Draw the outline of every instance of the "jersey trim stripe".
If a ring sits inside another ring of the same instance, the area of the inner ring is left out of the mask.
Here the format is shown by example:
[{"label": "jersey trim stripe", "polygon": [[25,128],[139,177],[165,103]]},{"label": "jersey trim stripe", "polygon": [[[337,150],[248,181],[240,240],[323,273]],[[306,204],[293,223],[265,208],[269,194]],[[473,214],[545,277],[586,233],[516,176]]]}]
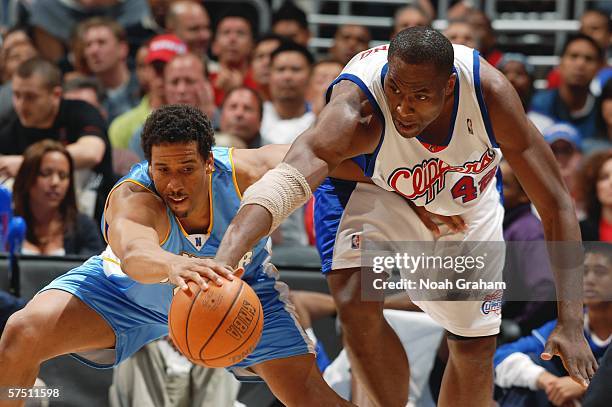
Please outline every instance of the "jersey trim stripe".
[{"label": "jersey trim stripe", "polygon": [[233,153],[234,149],[233,147],[229,149],[228,153],[229,161],[231,166],[232,174],[232,180],[237,194],[240,200],[242,200],[242,195],[240,190],[238,184],[236,176],[235,165],[233,158]]},{"label": "jersey trim stripe", "polygon": [[381,109],[376,100],[369,89],[361,79],[355,75],[345,73],[338,76],[331,84],[328,88],[326,95],[326,99],[328,102],[331,95],[331,91],[334,85],[343,80],[348,80],[356,84],[364,93],[373,107],[378,116],[381,121],[382,127],[379,143],[373,153],[363,155],[365,159],[353,160],[364,170],[364,174],[369,177],[373,175],[376,158],[383,143],[385,131],[385,119]]},{"label": "jersey trim stripe", "polygon": [[[210,220],[209,225],[206,235],[210,235],[212,231],[214,223],[214,213],[213,200],[212,177],[212,173],[209,174],[209,200]],[[177,224],[182,233],[186,237],[190,236],[185,230],[182,225],[179,219],[174,215]]]},{"label": "jersey trim stripe", "polygon": [[489,139],[493,147],[498,148],[499,146],[496,141],[494,133],[492,127],[489,115],[483,95],[481,86],[480,73],[480,55],[478,51],[474,49],[473,54],[473,70],[475,91],[483,120],[486,128]]}]

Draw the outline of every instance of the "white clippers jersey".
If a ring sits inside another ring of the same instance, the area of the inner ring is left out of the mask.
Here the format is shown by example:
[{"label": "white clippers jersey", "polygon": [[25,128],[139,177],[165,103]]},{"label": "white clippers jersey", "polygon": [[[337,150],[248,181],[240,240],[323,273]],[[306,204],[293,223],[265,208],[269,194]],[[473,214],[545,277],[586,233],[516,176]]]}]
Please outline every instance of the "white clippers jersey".
[{"label": "white clippers jersey", "polygon": [[374,153],[355,158],[366,174],[381,188],[391,191],[395,191],[431,212],[443,215],[455,215],[463,213],[478,204],[483,195],[488,195],[487,201],[499,202],[499,198],[495,198],[489,194],[499,195],[501,188],[501,177],[496,177],[501,152],[495,140],[480,86],[480,67],[479,54],[476,50],[460,45],[454,45],[454,70],[457,74],[453,116],[445,146],[436,146],[421,142],[419,138],[405,139],[396,131],[383,90],[383,84],[387,70],[387,45],[382,45],[359,53],[350,61],[328,91],[328,97],[334,85],[343,80],[349,80],[357,84],[366,95],[384,124],[382,137]]}]

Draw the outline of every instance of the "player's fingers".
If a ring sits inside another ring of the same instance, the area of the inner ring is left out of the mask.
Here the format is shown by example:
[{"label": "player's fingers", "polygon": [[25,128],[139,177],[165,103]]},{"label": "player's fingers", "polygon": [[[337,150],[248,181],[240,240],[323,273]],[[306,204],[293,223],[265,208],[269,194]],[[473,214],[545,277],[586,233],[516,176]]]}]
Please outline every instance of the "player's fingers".
[{"label": "player's fingers", "polygon": [[587,371],[588,376],[589,380],[593,377],[598,368],[598,366],[597,361],[593,358],[592,357],[588,364]]},{"label": "player's fingers", "polygon": [[557,354],[557,348],[555,343],[549,340],[546,343],[544,350],[540,355],[541,359],[546,360],[551,360],[554,355]]},{"label": "player's fingers", "polygon": [[189,274],[189,278],[193,281],[204,291],[208,290],[209,285],[207,281],[200,274],[196,272],[192,272]]},{"label": "player's fingers", "polygon": [[581,371],[577,364],[577,359],[569,357],[564,362],[564,366],[567,371],[569,375],[574,381],[583,386],[586,387],[588,386],[588,382],[586,378],[586,374]]},{"label": "player's fingers", "polygon": [[467,227],[467,225],[462,217],[458,215],[455,215],[451,217],[456,227],[458,232],[465,230]]},{"label": "player's fingers", "polygon": [[241,279],[244,274],[245,270],[244,267],[238,267],[238,268],[234,270],[233,274],[235,277]]},{"label": "player's fingers", "polygon": [[[220,276],[228,280],[233,281],[235,278],[233,274],[233,269],[229,267],[222,266],[214,261],[202,259],[198,264],[204,268],[217,274],[217,277]],[[218,278],[212,278],[210,279],[216,282]],[[218,280],[221,281],[223,280]]]},{"label": "player's fingers", "polygon": [[176,284],[181,290],[185,292],[189,290],[188,284],[186,282],[183,278],[179,277],[177,277],[176,280]]},{"label": "player's fingers", "polygon": [[433,233],[436,238],[440,236],[441,232],[438,226],[429,216],[425,215],[419,215],[420,218],[424,225]]},{"label": "player's fingers", "polygon": [[223,278],[211,269],[207,267],[205,268],[199,268],[197,271],[198,274],[206,278],[213,283],[218,286],[222,286],[223,284]]}]

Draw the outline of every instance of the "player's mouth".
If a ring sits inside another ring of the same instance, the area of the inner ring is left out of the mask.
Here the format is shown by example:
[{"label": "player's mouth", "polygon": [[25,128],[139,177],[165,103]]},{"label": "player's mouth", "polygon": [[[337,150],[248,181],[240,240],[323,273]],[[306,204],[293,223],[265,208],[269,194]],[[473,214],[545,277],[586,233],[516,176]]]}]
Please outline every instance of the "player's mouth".
[{"label": "player's mouth", "polygon": [[395,124],[398,130],[402,133],[410,133],[414,132],[418,130],[418,123],[416,122],[405,122],[397,120],[395,120]]},{"label": "player's mouth", "polygon": [[184,197],[168,197],[168,201],[173,204],[177,205],[187,200],[188,197],[186,196],[182,196]]}]

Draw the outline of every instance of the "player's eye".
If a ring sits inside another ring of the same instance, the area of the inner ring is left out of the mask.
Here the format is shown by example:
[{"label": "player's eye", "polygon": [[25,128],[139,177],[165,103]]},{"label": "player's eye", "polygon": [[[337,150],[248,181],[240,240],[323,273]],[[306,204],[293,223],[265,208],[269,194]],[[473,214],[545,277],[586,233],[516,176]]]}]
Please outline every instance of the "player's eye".
[{"label": "player's eye", "polygon": [[428,99],[428,96],[426,95],[418,95],[417,94],[416,99],[420,101],[424,101]]}]

